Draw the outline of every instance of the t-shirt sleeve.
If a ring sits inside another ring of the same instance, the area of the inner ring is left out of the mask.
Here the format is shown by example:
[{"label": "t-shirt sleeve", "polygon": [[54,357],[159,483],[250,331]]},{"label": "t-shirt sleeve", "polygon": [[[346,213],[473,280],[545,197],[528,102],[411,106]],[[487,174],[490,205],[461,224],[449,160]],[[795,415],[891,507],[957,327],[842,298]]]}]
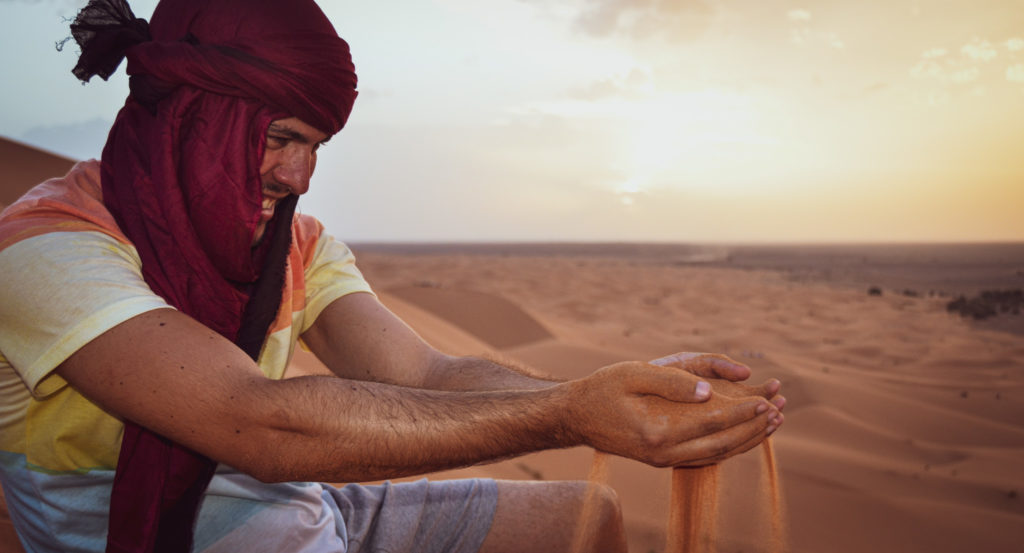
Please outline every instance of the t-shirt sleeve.
[{"label": "t-shirt sleeve", "polygon": [[322,232],[318,238],[311,262],[306,265],[305,276],[306,292],[304,322],[299,334],[303,333],[311,327],[319,315],[331,302],[350,293],[359,292],[372,293],[371,287],[356,266],[354,253],[345,244]]},{"label": "t-shirt sleeve", "polygon": [[100,232],[54,232],[25,239],[0,251],[0,264],[4,277],[0,292],[0,351],[36,397],[43,397],[58,390],[67,383],[52,371],[73,353],[95,338],[118,324],[147,311],[170,307],[164,300],[152,292],[141,275],[141,262],[134,248]]}]

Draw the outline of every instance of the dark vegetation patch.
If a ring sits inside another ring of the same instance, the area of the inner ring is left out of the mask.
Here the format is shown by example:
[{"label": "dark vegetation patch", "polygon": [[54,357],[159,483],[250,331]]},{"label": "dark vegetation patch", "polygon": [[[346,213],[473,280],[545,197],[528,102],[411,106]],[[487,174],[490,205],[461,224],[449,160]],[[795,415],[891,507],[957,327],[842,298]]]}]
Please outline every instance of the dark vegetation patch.
[{"label": "dark vegetation patch", "polygon": [[1019,289],[1011,290],[984,290],[979,295],[969,298],[962,295],[947,304],[947,311],[978,320],[982,320],[1002,314],[1019,315],[1024,306],[1024,290]]}]

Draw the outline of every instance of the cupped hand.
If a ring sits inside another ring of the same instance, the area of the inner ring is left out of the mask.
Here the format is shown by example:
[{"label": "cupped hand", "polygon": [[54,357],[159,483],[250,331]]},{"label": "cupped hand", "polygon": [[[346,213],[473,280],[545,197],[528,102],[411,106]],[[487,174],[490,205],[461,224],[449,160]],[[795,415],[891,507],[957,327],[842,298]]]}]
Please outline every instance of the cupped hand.
[{"label": "cupped hand", "polygon": [[[759,386],[750,386],[737,383],[751,377],[751,369],[746,365],[721,354],[709,353],[681,352],[650,361],[655,365],[678,368],[700,377],[708,379],[716,393],[723,393],[731,397],[741,397],[755,395],[766,398],[781,411],[786,403],[784,396],[780,395],[781,383],[775,379],[770,379]],[[727,383],[737,384],[735,386],[724,386]]]},{"label": "cupped hand", "polygon": [[754,447],[777,428],[779,410],[763,396],[735,388],[705,395],[697,393],[700,377],[677,368],[640,362],[623,362],[603,368],[586,378],[568,383],[572,396],[568,421],[571,431],[578,434],[581,441],[600,450],[638,460],[656,466],[695,466],[714,463]]},{"label": "cupped hand", "polygon": [[740,381],[745,380],[751,376],[751,369],[746,365],[738,362],[722,354],[691,352],[680,352],[651,361],[650,364],[679,368],[705,378],[718,378],[733,381]]}]

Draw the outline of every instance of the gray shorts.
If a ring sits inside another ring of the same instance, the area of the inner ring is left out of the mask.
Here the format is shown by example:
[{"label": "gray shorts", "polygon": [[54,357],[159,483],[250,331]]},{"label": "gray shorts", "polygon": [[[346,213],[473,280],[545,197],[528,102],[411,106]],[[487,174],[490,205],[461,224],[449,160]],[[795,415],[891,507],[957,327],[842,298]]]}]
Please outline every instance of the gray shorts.
[{"label": "gray shorts", "polygon": [[496,481],[483,479],[432,481],[424,479],[416,482],[368,486],[351,484],[339,489],[329,488],[345,521],[344,528],[348,545],[348,553],[477,553],[490,528],[497,507],[498,491]]}]

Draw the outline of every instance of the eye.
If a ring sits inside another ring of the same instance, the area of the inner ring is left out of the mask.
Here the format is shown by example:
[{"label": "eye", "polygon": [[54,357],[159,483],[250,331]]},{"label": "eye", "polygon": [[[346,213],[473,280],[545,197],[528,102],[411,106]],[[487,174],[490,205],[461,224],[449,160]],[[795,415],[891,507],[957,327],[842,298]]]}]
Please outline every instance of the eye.
[{"label": "eye", "polygon": [[267,134],[267,140],[266,147],[270,149],[278,149],[282,148],[288,144],[289,138]]}]

